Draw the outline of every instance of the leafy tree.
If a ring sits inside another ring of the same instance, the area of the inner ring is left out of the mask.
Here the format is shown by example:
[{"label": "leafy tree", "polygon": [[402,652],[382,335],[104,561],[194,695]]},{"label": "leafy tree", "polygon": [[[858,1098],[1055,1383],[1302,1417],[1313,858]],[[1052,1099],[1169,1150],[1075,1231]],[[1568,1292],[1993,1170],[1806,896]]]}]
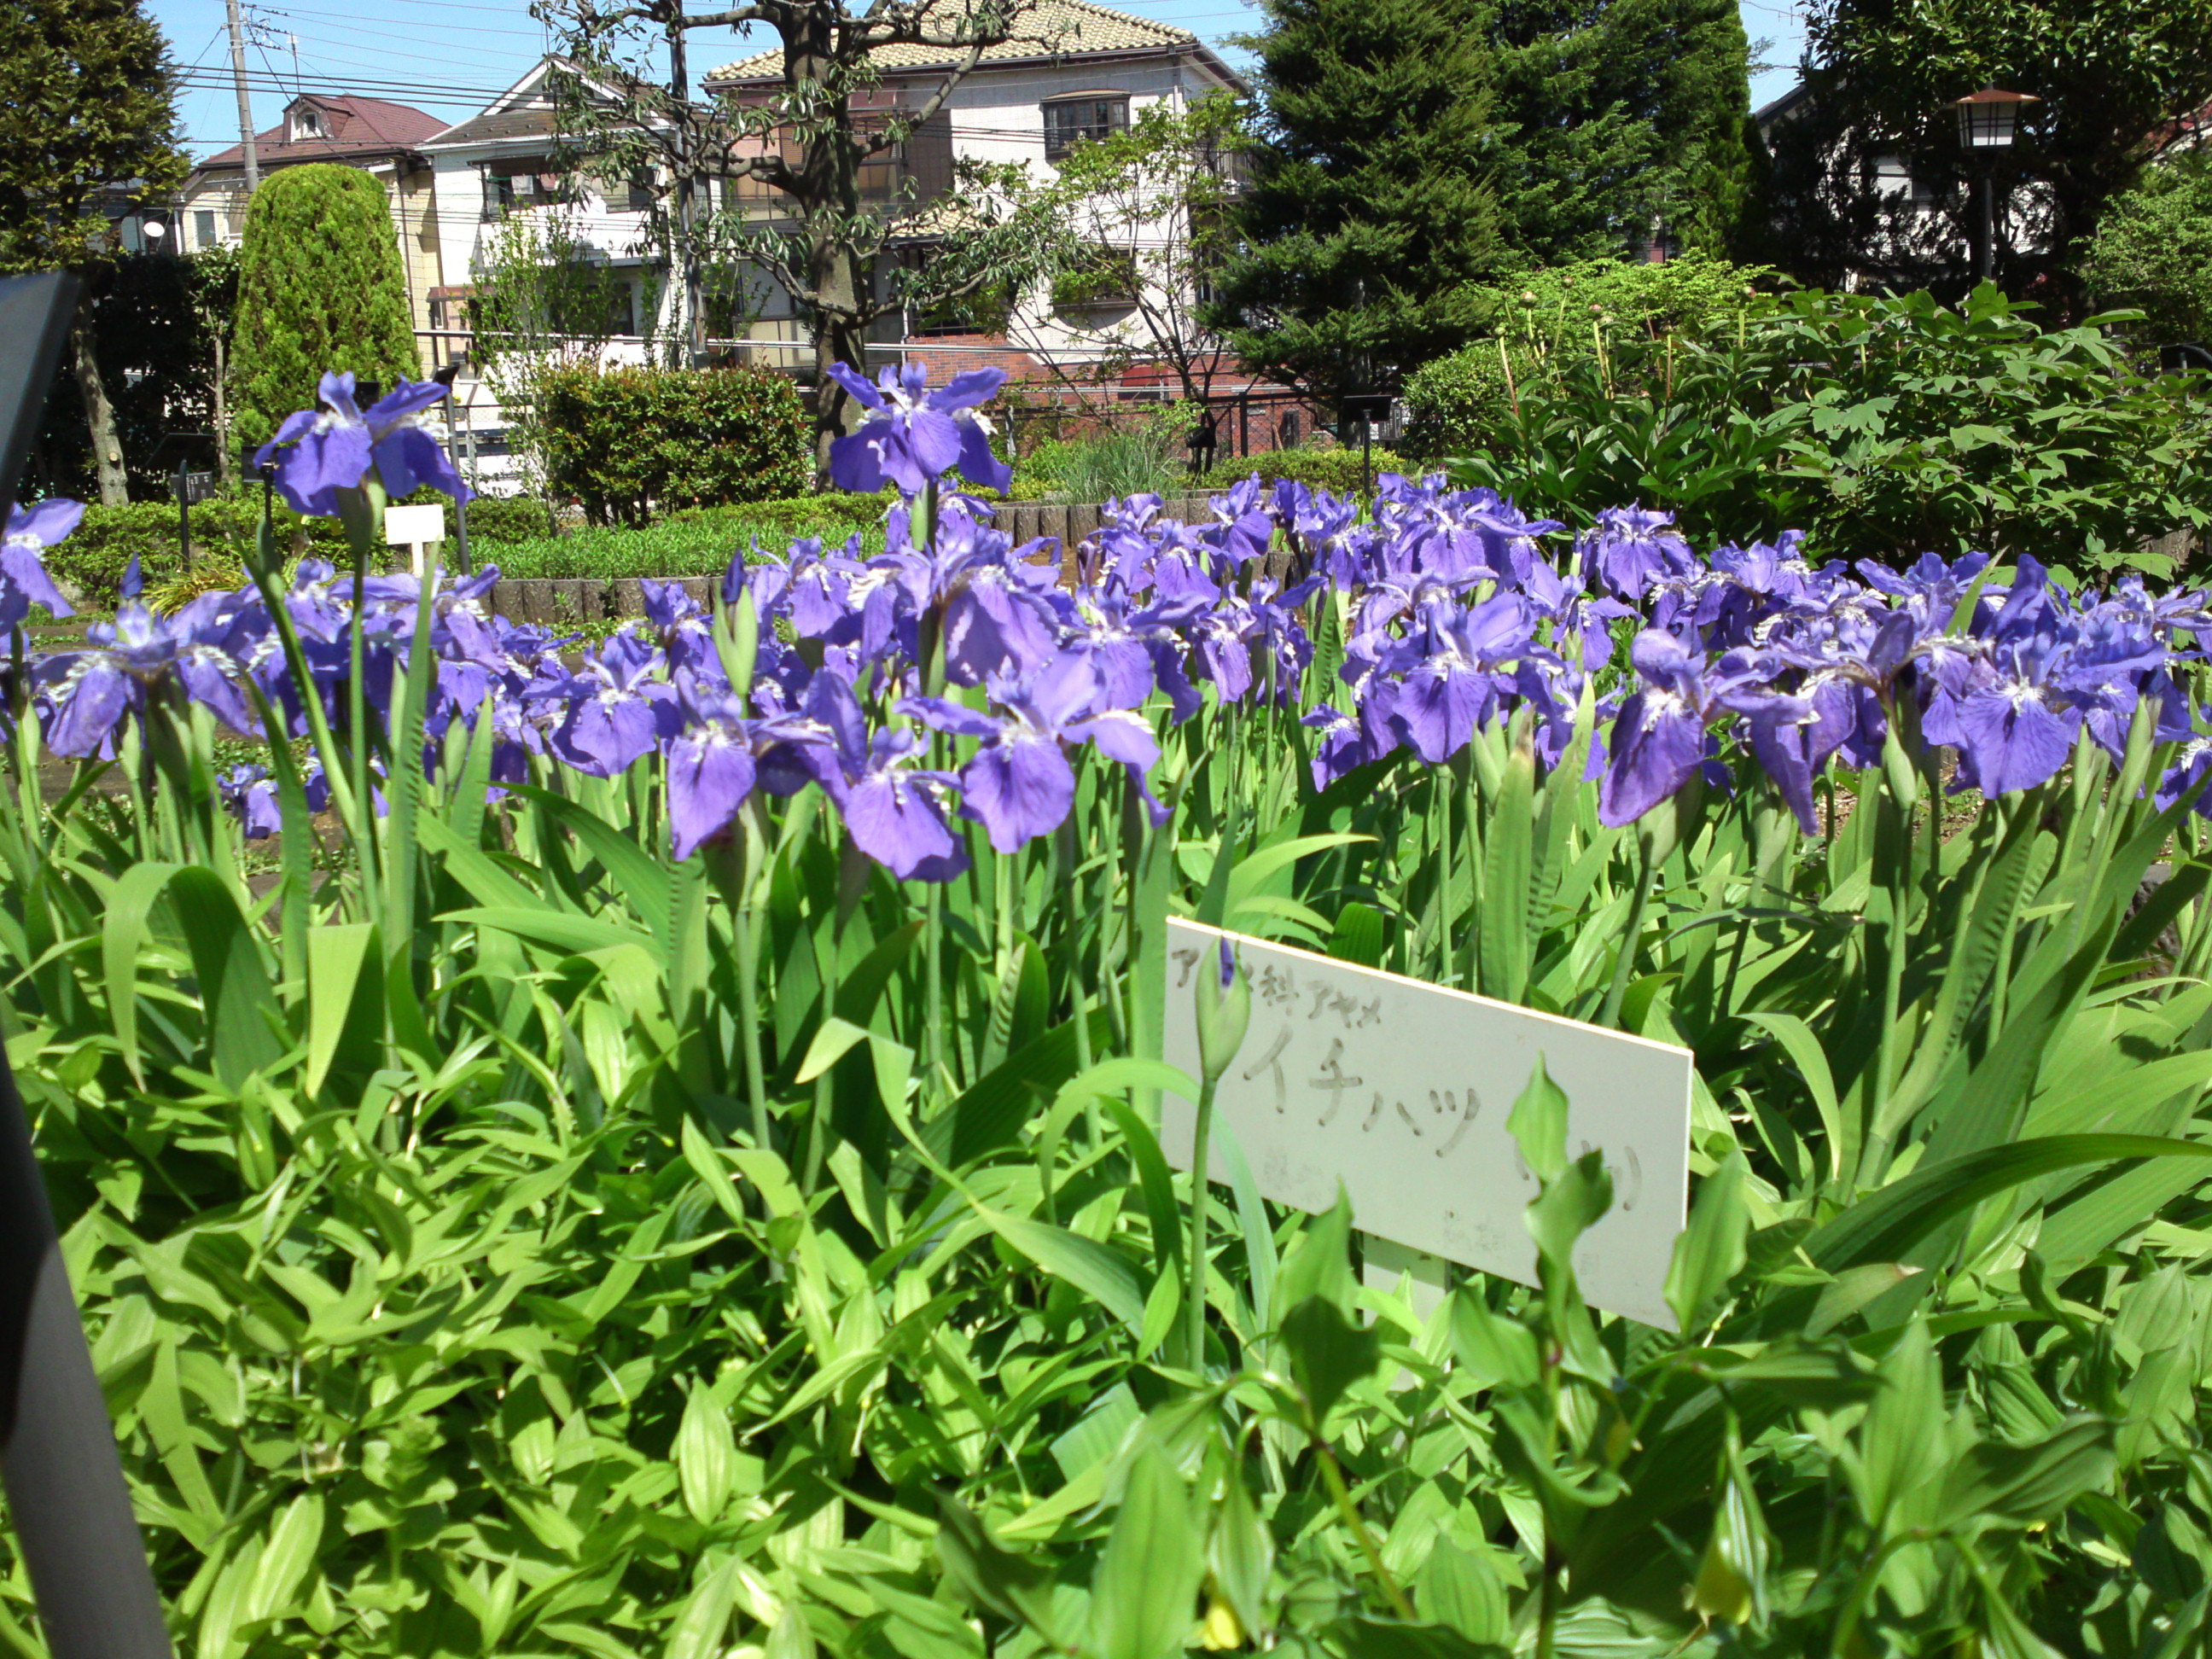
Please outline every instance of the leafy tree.
[{"label": "leafy tree", "polygon": [[2092,301],[2100,307],[2130,307],[2146,313],[2142,330],[2150,345],[2212,342],[2212,152],[2197,149],[2148,169],[2136,186],[2114,201],[2085,262],[2083,273]]},{"label": "leafy tree", "polygon": [[[171,72],[163,36],[133,0],[0,0],[0,271],[14,272],[67,266],[94,278],[120,253],[111,210],[173,191],[188,167],[177,143]],[[72,330],[71,368],[82,394],[101,500],[112,505],[128,500],[124,455],[95,346],[88,298]]]},{"label": "leafy tree", "polygon": [[[1768,256],[1808,280],[1832,285],[1854,270],[1900,288],[1948,276],[1960,282],[1978,214],[1974,188],[1982,157],[1994,156],[1996,188],[2013,210],[1999,215],[1996,276],[2008,290],[2073,307],[2081,295],[2077,272],[2110,204],[2135,184],[2144,165],[2181,132],[2180,118],[2212,100],[2212,0],[1960,0],[1941,8],[1895,5],[1893,0],[1819,0],[1808,25],[1805,104],[1773,131],[1774,242]],[[1951,101],[1989,84],[2033,95],[2012,148],[1970,157],[1959,145]],[[1894,158],[1923,192],[1923,201],[1868,188],[1883,158]]]},{"label": "leafy tree", "polygon": [[1263,0],[1269,28],[1253,39],[1266,105],[1237,226],[1243,246],[1226,265],[1208,315],[1251,363],[1330,398],[1370,380],[1386,385],[1421,362],[1465,342],[1478,319],[1462,290],[1495,274],[1507,261],[1495,193],[1488,181],[1494,151],[1493,61],[1486,44],[1495,15],[1485,0]]},{"label": "leafy tree", "polygon": [[1503,0],[1496,21],[1496,115],[1501,132],[1496,173],[1506,238],[1529,260],[1539,264],[1620,254],[1660,236],[1671,251],[1721,254],[1735,246],[1750,189],[1753,158],[1748,104],[1748,44],[1734,0],[1606,0],[1595,6],[1559,0]]},{"label": "leafy tree", "polygon": [[[1200,316],[1200,298],[1229,251],[1239,155],[1243,143],[1243,116],[1236,99],[1221,94],[1179,110],[1162,101],[1141,108],[1130,126],[1075,144],[1061,159],[1050,182],[1035,186],[1022,169],[1012,187],[1039,220],[1060,233],[1046,257],[1051,309],[1095,355],[1094,383],[1118,382],[1133,365],[1158,364],[1175,374],[1184,399],[1204,399],[1215,376],[1231,360],[1225,339]],[[1048,360],[1035,306],[1009,305],[1001,330]]]},{"label": "leafy tree", "polygon": [[[479,243],[474,263],[471,352],[476,366],[508,415],[510,441],[526,489],[543,498],[549,531],[556,522],[548,452],[551,436],[539,419],[541,384],[549,374],[598,363],[605,341],[629,328],[615,326],[632,305],[626,278],[608,266],[579,231],[577,211],[565,205],[547,212],[509,216]],[[657,307],[659,291],[648,282],[647,291],[635,298],[639,309],[648,314]]]},{"label": "leafy tree", "polygon": [[384,187],[369,173],[342,166],[317,164],[285,168],[268,178],[249,204],[242,241],[232,370],[235,432],[240,442],[265,442],[288,413],[313,404],[318,380],[325,369],[348,370],[390,387],[398,376],[420,374],[397,240]]},{"label": "leafy tree", "polygon": [[[893,255],[922,205],[909,184],[888,205],[863,200],[863,167],[880,162],[934,118],[989,46],[1033,35],[1042,51],[1060,44],[1058,33],[1024,21],[1014,0],[902,0],[900,4],[852,5],[846,0],[762,0],[714,12],[685,12],[680,0],[606,5],[600,0],[537,0],[532,10],[556,29],[572,68],[555,77],[563,139],[574,160],[652,183],[653,235],[673,265],[682,309],[678,337],[698,344],[711,266],[762,270],[790,296],[811,329],[817,388],[817,466],[826,471],[829,441],[844,428],[849,398],[825,372],[833,362],[863,363],[868,325],[905,307],[933,307],[988,291],[1035,268],[1037,226],[983,199],[929,204],[939,223],[963,227],[930,261],[905,262]],[[779,38],[781,91],[766,100],[694,99],[688,82],[685,37],[696,28],[743,28],[765,23]],[[856,112],[854,98],[881,80],[878,54],[891,47],[921,47],[945,54],[939,80],[920,104],[888,117]],[[714,200],[750,180],[772,192],[771,211],[756,216]],[[663,88],[650,66],[653,52],[665,52],[670,76]]]}]

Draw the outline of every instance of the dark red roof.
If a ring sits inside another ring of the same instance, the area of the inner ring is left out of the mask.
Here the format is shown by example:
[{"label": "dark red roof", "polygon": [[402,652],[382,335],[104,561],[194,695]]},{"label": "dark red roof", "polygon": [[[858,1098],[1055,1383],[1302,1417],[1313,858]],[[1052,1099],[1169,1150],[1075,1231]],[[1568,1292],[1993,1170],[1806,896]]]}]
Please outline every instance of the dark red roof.
[{"label": "dark red roof", "polygon": [[[264,169],[308,161],[339,161],[410,150],[448,125],[445,120],[408,105],[358,95],[303,94],[288,105],[284,121],[256,137],[257,164]],[[322,114],[324,135],[288,142],[292,110],[304,104]],[[243,167],[242,147],[234,144],[198,162],[201,169]]]}]

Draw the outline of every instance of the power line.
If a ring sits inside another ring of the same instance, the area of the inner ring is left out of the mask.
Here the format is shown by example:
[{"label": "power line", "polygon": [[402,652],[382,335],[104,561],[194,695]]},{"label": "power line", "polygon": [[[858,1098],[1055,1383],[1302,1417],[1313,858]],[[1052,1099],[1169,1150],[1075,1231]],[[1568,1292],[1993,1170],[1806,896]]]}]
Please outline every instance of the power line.
[{"label": "power line", "polygon": [[[411,92],[420,94],[450,93],[462,98],[494,98],[509,89],[506,87],[471,87],[416,80],[388,80],[367,75],[329,78],[349,82],[350,88],[366,95],[386,98]],[[282,93],[288,90],[283,77],[266,72],[248,70],[243,78],[253,89]],[[216,70],[190,72],[179,76],[192,85],[220,88],[229,83],[229,77]]]},{"label": "power line", "polygon": [[[419,34],[403,34],[359,27],[346,15],[304,8],[265,8],[273,15],[288,18],[307,17],[347,23],[347,39],[359,34],[402,41],[419,41]],[[408,19],[410,27],[464,33],[472,35],[498,35],[533,40],[540,37],[540,31],[508,29],[469,22],[437,23],[426,21],[417,24]],[[319,38],[303,33],[301,39],[313,40]]]}]

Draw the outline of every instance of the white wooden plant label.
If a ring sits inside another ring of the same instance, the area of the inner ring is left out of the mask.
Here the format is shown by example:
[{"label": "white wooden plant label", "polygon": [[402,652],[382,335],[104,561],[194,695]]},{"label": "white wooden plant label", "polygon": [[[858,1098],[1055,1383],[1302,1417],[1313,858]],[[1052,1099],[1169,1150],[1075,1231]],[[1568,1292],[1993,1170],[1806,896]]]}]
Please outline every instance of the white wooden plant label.
[{"label": "white wooden plant label", "polygon": [[[1376,1239],[1532,1285],[1537,1262],[1522,1214],[1538,1188],[1505,1124],[1539,1058],[1569,1100],[1569,1153],[1602,1149],[1614,1188],[1614,1206],[1579,1242],[1574,1267],[1589,1304],[1671,1331],[1677,1326],[1662,1293],[1674,1241],[1685,1226],[1692,1057],[1688,1050],[1171,918],[1164,1058],[1195,1078],[1200,1073],[1193,975],[1227,937],[1252,988],[1251,1020],[1242,1050],[1216,1089],[1216,1121],[1230,1127],[1265,1198],[1313,1212],[1331,1207],[1342,1182],[1358,1227]],[[1196,1107],[1170,1094],[1163,1102],[1163,1150],[1178,1170],[1189,1168]],[[1231,1176],[1217,1138],[1209,1158],[1212,1180],[1226,1183]],[[1378,1253],[1394,1266],[1414,1264],[1402,1250]]]}]

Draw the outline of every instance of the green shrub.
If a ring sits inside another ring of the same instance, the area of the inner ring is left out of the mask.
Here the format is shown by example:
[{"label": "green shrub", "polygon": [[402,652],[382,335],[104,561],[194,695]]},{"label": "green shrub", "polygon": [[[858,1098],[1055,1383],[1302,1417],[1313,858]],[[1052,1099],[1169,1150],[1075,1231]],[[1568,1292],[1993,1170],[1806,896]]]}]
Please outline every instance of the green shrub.
[{"label": "green shrub", "polygon": [[543,425],[550,487],[556,495],[574,495],[592,523],[644,524],[653,514],[684,507],[751,501],[796,495],[806,487],[811,473],[811,425],[793,381],[772,371],[565,368],[538,377],[537,417]]},{"label": "green shrub", "polygon": [[[179,556],[178,510],[172,502],[136,502],[117,507],[88,503],[78,530],[46,556],[46,566],[58,580],[69,585],[88,606],[112,606],[132,556],[137,556],[149,587],[175,580],[184,571]],[[251,544],[261,520],[262,504],[258,493],[212,499],[190,508],[194,552],[234,562],[239,551]],[[310,549],[319,556],[339,562],[346,557],[346,541],[336,519],[301,519],[278,500],[272,501],[271,518],[281,549],[289,549],[303,526]]]},{"label": "green shrub", "polygon": [[796,526],[787,518],[756,520],[734,513],[675,517],[642,527],[586,526],[561,536],[483,544],[478,552],[482,563],[495,563],[507,578],[591,579],[611,580],[637,577],[668,577],[720,574],[734,556],[750,556],[756,544],[763,553],[782,554],[793,541],[811,536],[840,544],[857,532],[870,555],[884,550],[884,526],[880,511],[866,520],[825,518]]},{"label": "green shrub", "polygon": [[540,538],[554,532],[544,499],[533,495],[500,496],[483,495],[466,503],[467,526],[472,542],[500,543]]},{"label": "green shrub", "polygon": [[793,538],[846,536],[854,529],[881,525],[890,507],[896,501],[896,491],[871,495],[842,492],[828,492],[717,507],[684,508],[667,515],[667,523],[734,524],[762,534],[781,533]]},{"label": "green shrub", "polygon": [[[1632,501],[1674,511],[1693,540],[1746,542],[1801,528],[1814,556],[1908,561],[1923,551],[1984,550],[2079,568],[2135,558],[2148,539],[2212,524],[2212,386],[2204,376],[2148,377],[2131,368],[2124,346],[2096,325],[2047,330],[1995,288],[1983,287],[1956,311],[1923,293],[1895,297],[1802,292],[1761,301],[1735,318],[1623,349],[1549,355],[1517,379],[1516,400],[1462,403],[1448,421],[1443,396],[1415,410],[1428,434],[1449,429],[1455,478],[1510,495],[1524,510],[1582,526],[1602,509]],[[1441,374],[1408,386],[1409,403],[1443,382]]]},{"label": "green shrub", "polygon": [[1188,435],[1200,416],[1196,404],[1177,403],[1080,439],[1048,439],[1038,442],[1018,460],[1009,499],[1019,501],[1054,500],[1091,504],[1145,492],[1171,495],[1183,491],[1190,483]]},{"label": "green shrub", "polygon": [[242,239],[231,373],[234,441],[257,444],[266,441],[289,413],[313,406],[319,379],[325,370],[351,371],[390,390],[398,376],[422,374],[386,187],[375,177],[351,167],[316,164],[284,168],[267,179],[250,201]]},{"label": "green shrub", "polygon": [[[1288,478],[1343,495],[1362,493],[1368,473],[1361,448],[1353,446],[1326,449],[1298,448],[1256,453],[1249,457],[1222,459],[1200,479],[1197,487],[1203,490],[1224,490],[1256,472],[1267,485]],[[1415,470],[1412,463],[1390,448],[1376,446],[1372,452],[1371,463],[1374,474]]]},{"label": "green shrub", "polygon": [[1725,332],[1763,303],[1756,284],[1772,278],[1768,268],[1687,256],[1668,263],[1598,259],[1524,274],[1511,284],[1475,290],[1478,303],[1490,317],[1490,337],[1426,364],[1407,380],[1405,393],[1411,419],[1405,445],[1408,453],[1432,459],[1457,453],[1482,442],[1482,434],[1511,416],[1516,386],[1541,385],[1548,370],[1561,362],[1604,357],[1619,371],[1664,354],[1670,337]]},{"label": "green shrub", "polygon": [[[149,592],[167,586],[173,592],[184,572],[179,556],[178,511],[173,502],[151,501],[112,507],[90,503],[76,532],[46,556],[47,568],[93,606],[111,607],[118,597],[120,582],[135,553]],[[190,510],[196,564],[202,556],[234,568],[258,532],[264,508],[260,489],[257,487],[196,504]],[[532,533],[543,539],[547,531],[544,503],[532,498],[480,497],[467,505],[472,543],[480,538],[492,544]],[[350,559],[343,528],[336,519],[303,518],[272,495],[269,512],[280,553],[288,557],[303,535],[309,553],[343,566]],[[453,520],[447,498],[425,487],[408,501],[447,503],[449,532]],[[485,521],[501,527],[499,533],[486,531]]]},{"label": "green shrub", "polygon": [[2118,198],[2100,223],[2085,264],[2084,276],[2098,305],[2142,310],[2146,316],[2136,331],[2146,346],[2212,342],[2212,152],[2198,149],[2151,166],[2135,187]]}]

